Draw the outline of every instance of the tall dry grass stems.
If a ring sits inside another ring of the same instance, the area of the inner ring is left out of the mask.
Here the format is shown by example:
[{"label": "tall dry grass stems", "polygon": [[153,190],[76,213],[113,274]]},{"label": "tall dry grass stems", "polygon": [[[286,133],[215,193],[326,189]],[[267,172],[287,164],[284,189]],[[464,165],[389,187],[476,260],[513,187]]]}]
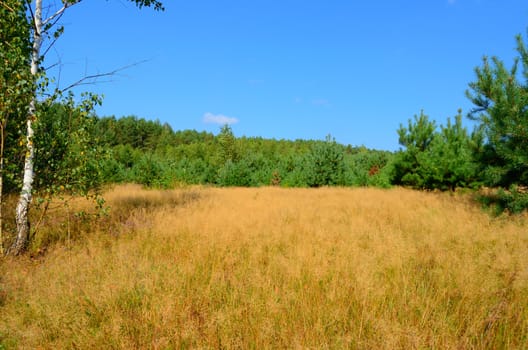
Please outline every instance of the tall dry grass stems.
[{"label": "tall dry grass stems", "polygon": [[[84,349],[267,348],[440,349],[528,349],[528,235],[525,216],[492,218],[463,196],[419,192],[403,189],[282,189],[278,188],[228,189],[199,188],[168,191],[146,191],[134,186],[116,187],[105,195],[111,208],[110,217],[89,228],[80,224],[76,227],[84,233],[72,241],[57,244],[42,257],[9,259],[0,262],[0,348]],[[62,213],[55,212],[57,222],[64,221]]]}]

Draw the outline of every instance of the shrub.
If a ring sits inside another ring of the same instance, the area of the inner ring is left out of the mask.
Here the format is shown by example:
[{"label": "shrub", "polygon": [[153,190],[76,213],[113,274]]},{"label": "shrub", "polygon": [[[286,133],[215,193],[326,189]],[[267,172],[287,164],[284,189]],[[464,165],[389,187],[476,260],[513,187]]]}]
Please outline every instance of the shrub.
[{"label": "shrub", "polygon": [[328,135],[324,142],[317,142],[312,148],[310,153],[306,159],[307,183],[310,187],[315,187],[335,185],[344,185],[344,172],[345,168],[343,147]]}]

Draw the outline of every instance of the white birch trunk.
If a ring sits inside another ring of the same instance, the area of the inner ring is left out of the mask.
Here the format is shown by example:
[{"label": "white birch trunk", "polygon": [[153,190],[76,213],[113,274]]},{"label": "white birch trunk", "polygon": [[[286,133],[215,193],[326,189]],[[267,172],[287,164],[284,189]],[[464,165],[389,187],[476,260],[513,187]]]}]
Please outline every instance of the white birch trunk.
[{"label": "white birch trunk", "polygon": [[[34,174],[34,161],[35,149],[33,139],[34,134],[33,123],[36,118],[36,111],[37,97],[35,90],[29,105],[27,120],[26,149],[23,177],[23,183],[18,203],[16,209],[16,214],[17,236],[10,250],[12,254],[17,255],[25,250],[29,241],[30,228],[28,215],[32,197]],[[42,0],[36,0],[33,22],[34,28],[33,45],[31,59],[31,73],[34,77],[39,73],[40,53],[42,41]]]}]

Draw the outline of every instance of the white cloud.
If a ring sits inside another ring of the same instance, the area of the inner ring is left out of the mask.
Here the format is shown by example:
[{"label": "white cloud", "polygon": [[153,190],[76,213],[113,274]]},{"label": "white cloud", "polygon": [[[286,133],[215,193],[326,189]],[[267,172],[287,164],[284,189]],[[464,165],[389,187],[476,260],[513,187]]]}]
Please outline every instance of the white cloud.
[{"label": "white cloud", "polygon": [[203,122],[205,123],[209,123],[222,125],[229,124],[234,124],[238,123],[239,119],[232,117],[230,117],[220,114],[215,115],[215,114],[208,112],[206,112],[203,117]]}]

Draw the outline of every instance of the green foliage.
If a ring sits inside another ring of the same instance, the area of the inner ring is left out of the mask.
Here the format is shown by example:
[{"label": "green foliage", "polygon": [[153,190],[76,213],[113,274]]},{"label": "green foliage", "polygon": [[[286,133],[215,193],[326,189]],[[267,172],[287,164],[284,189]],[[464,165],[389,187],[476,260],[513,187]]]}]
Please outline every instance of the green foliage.
[{"label": "green foliage", "polygon": [[106,159],[105,161],[101,162],[101,174],[102,178],[105,183],[122,183],[127,182],[128,172],[124,165],[114,158],[110,156],[116,153],[109,152],[110,158]]},{"label": "green foliage", "polygon": [[216,170],[212,165],[202,158],[188,158],[186,157],[179,160],[176,160],[173,171],[175,181],[188,184],[211,184],[215,182],[217,177]]},{"label": "green foliage", "polygon": [[[163,11],[164,9],[163,5],[160,1],[154,0],[133,0],[133,1],[139,8],[146,7],[152,7],[156,10],[159,11]],[[78,1],[80,0],[76,0],[74,1]]]},{"label": "green foliage", "polygon": [[[126,117],[117,119],[113,117],[102,117],[96,122],[94,133],[104,147],[111,150],[112,157],[103,163],[103,176],[106,182],[134,182],[153,187],[166,187],[176,183],[197,184],[211,184],[221,186],[266,186],[271,184],[292,187],[344,185],[362,185],[388,187],[390,183],[389,161],[392,157],[392,153],[368,150],[363,147],[361,155],[355,148],[340,145],[329,137],[326,141],[284,140],[271,140],[260,138],[235,137],[230,126],[222,127],[218,135],[190,130],[178,131],[174,132],[168,125],[163,125],[157,121],[148,121],[135,117]],[[365,178],[363,182],[358,174]],[[363,162],[362,157],[369,160]]]},{"label": "green foliage", "polygon": [[113,153],[114,159],[120,163],[127,170],[132,169],[134,165],[138,162],[141,157],[143,153],[139,150],[134,148],[127,144],[122,144],[113,148]]},{"label": "green foliage", "polygon": [[34,82],[29,67],[29,57],[31,49],[29,26],[25,15],[26,5],[26,1],[14,0],[5,0],[0,7],[0,116],[3,122],[9,114],[16,114],[25,116],[29,99],[31,98],[34,87]]},{"label": "green foliage", "polygon": [[441,125],[438,132],[435,122],[430,120],[422,111],[420,116],[415,116],[413,121],[409,120],[408,128],[401,126],[398,131],[400,144],[407,148],[396,155],[393,170],[395,183],[410,186],[416,188],[428,189],[453,190],[457,187],[470,187],[477,183],[477,172],[478,168],[474,158],[474,152],[479,149],[481,141],[481,134],[477,131],[470,135],[462,125],[462,117],[460,113],[455,117],[455,124],[448,118],[446,126]]},{"label": "green foliage", "polygon": [[416,114],[414,117],[414,124],[410,119],[406,128],[401,124],[398,130],[399,140],[399,144],[407,148],[409,154],[416,155],[427,150],[433,140],[436,127],[436,122],[429,120],[428,116],[424,114],[423,109],[418,117]]},{"label": "green foliage", "polygon": [[420,157],[429,147],[433,141],[436,128],[436,122],[430,121],[428,116],[422,111],[419,116],[415,115],[413,121],[409,119],[407,128],[401,125],[397,132],[399,136],[399,144],[407,149],[401,151],[396,155],[396,159],[394,165],[394,182],[398,184],[411,186],[417,188],[426,188],[425,177],[420,162]]},{"label": "green foliage", "polygon": [[499,189],[497,198],[497,202],[498,208],[509,211],[509,212],[514,214],[519,213],[525,210],[528,206],[528,193],[526,192],[526,188],[521,188],[513,184],[507,191],[503,189]]},{"label": "green foliage", "polygon": [[134,166],[132,172],[134,181],[147,187],[160,188],[167,188],[171,186],[171,182],[166,175],[168,170],[166,164],[151,154],[144,154]]},{"label": "green foliage", "polygon": [[250,186],[250,173],[248,168],[244,166],[243,162],[234,162],[231,160],[227,160],[219,170],[216,182],[219,186]]},{"label": "green foliage", "polygon": [[94,106],[101,102],[97,95],[85,94],[81,103],[76,104],[72,95],[67,96],[62,103],[43,103],[40,107],[40,117],[35,127],[35,139],[36,149],[35,170],[37,174],[36,189],[51,194],[65,192],[86,195],[93,190],[97,190],[103,181],[101,165],[108,156],[97,140],[93,138],[94,117],[92,113]]},{"label": "green foliage", "polygon": [[217,138],[219,145],[219,152],[218,154],[219,164],[224,164],[228,162],[236,162],[239,158],[239,154],[236,143],[236,139],[234,135],[230,126],[226,124],[221,129],[220,133]]},{"label": "green foliage", "polygon": [[100,120],[101,125],[98,129],[103,139],[108,143],[112,145],[129,145],[134,148],[145,150],[154,150],[158,148],[158,144],[162,144],[165,140],[162,136],[168,127],[168,132],[173,132],[167,124],[163,125],[158,121],[148,121],[142,118],[138,118],[134,116],[128,116],[116,120],[113,118],[105,118]]},{"label": "green foliage", "polygon": [[266,186],[274,184],[275,185],[280,185],[280,174],[276,168],[276,163],[273,159],[267,158],[262,154],[255,154],[248,158],[244,158],[246,163],[251,172],[251,179],[250,186]]},{"label": "green foliage", "polygon": [[344,185],[344,148],[328,135],[325,141],[316,143],[313,147],[307,159],[307,184],[312,187],[328,186],[335,185]]},{"label": "green foliage", "polygon": [[31,49],[29,26],[25,14],[26,2],[18,0],[5,0],[0,7],[0,148],[0,157],[2,161],[0,168],[0,175],[3,181],[3,187],[0,191],[8,193],[16,191],[20,182],[19,175],[22,168],[24,152],[22,147],[24,140],[22,136],[27,115],[29,102],[35,88],[35,83],[30,71],[29,60]]},{"label": "green foliage", "polygon": [[467,96],[476,107],[470,112],[469,117],[479,122],[484,138],[484,144],[477,154],[481,167],[480,171],[482,175],[484,183],[490,186],[498,186],[509,190],[501,190],[496,197],[498,206],[513,212],[518,212],[528,207],[525,193],[519,192],[516,188],[528,185],[528,51],[521,35],[516,36],[518,55],[515,59],[511,69],[507,69],[503,61],[496,57],[484,57],[482,66],[475,69],[476,81],[470,83]]},{"label": "green foliage", "polygon": [[391,170],[390,163],[393,157],[392,153],[385,151],[379,151],[369,150],[363,147],[355,153],[345,156],[345,185],[352,186],[370,186],[386,188],[391,186]]},{"label": "green foliage", "polygon": [[262,153],[249,153],[239,160],[238,164],[240,168],[239,172],[241,179],[239,186],[246,186],[257,187],[270,184],[272,176],[272,164],[270,164],[270,160],[265,157]]},{"label": "green foliage", "polygon": [[513,185],[508,189],[498,188],[497,190],[486,194],[480,194],[476,196],[479,201],[487,207],[494,209],[494,214],[499,215],[505,212],[513,214],[517,214],[522,212],[528,208],[528,188],[514,185]]},{"label": "green foliage", "polygon": [[[489,58],[484,57],[482,66],[475,69],[477,80],[469,84],[470,89],[467,93],[468,97],[475,106],[469,116],[473,119],[479,121],[485,136],[485,147],[480,155],[486,183],[493,186],[528,185],[528,88],[527,84],[528,74],[528,52],[521,36],[517,36],[517,51],[519,55],[515,60],[512,68],[508,70],[500,59],[496,57]],[[521,64],[522,74],[518,73],[519,63]]]},{"label": "green foliage", "polygon": [[[269,184],[271,180],[272,174],[270,159],[265,157],[263,153],[255,149],[251,149],[252,140],[245,139],[241,140],[236,139],[230,127],[225,125],[218,136],[218,145],[217,154],[214,163],[219,164],[218,175],[216,179],[216,184],[222,186],[260,186]],[[244,147],[240,146],[243,142]]]},{"label": "green foliage", "polygon": [[435,188],[443,190],[449,189],[453,190],[457,187],[471,187],[475,184],[478,184],[477,172],[478,168],[474,158],[474,153],[480,146],[480,136],[478,131],[470,135],[462,125],[462,117],[460,113],[455,117],[455,122],[453,125],[448,117],[446,126],[440,126],[440,131],[436,133],[434,138],[428,149],[421,155],[420,160],[425,178],[425,183],[428,188]]},{"label": "green foliage", "polygon": [[104,145],[108,147],[126,146],[143,151],[160,152],[167,152],[169,148],[178,146],[212,142],[215,136],[206,132],[198,132],[194,130],[187,130],[174,132],[168,123],[162,123],[158,120],[152,121],[134,116],[128,116],[116,119],[114,116],[97,118],[94,135]]},{"label": "green foliage", "polygon": [[[282,171],[282,186],[287,187],[308,187],[308,179],[307,162],[308,156],[301,153],[297,155],[291,155],[283,158],[280,164]],[[281,174],[280,170],[278,174]]]}]

